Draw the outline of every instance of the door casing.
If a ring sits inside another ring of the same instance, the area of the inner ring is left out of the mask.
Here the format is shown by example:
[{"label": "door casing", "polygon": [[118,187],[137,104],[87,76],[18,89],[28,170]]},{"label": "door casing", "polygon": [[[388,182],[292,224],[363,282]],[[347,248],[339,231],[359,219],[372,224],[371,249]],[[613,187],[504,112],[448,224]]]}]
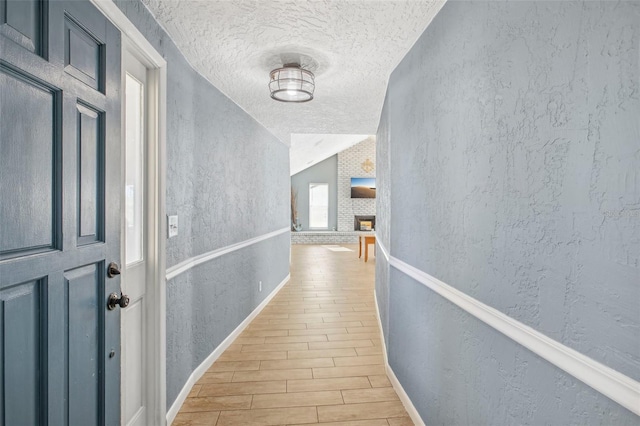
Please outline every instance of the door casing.
[{"label": "door casing", "polygon": [[[148,111],[147,136],[148,146],[146,159],[148,178],[147,210],[148,232],[146,236],[147,250],[147,312],[145,333],[147,337],[145,363],[147,367],[146,381],[148,414],[147,421],[151,424],[161,425],[166,423],[166,281],[166,225],[165,202],[166,161],[166,99],[167,63],[144,36],[111,0],[90,0],[122,33],[123,56],[126,49],[131,50],[148,70],[147,81],[149,107]],[[124,68],[124,57],[122,63]]]}]

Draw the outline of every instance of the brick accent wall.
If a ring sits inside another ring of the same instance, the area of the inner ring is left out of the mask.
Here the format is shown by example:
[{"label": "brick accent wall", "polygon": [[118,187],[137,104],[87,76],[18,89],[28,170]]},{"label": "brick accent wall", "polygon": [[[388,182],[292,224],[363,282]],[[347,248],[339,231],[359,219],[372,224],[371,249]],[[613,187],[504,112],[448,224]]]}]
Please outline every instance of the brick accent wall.
[{"label": "brick accent wall", "polygon": [[359,233],[355,232],[337,232],[327,231],[323,232],[304,231],[300,232],[291,232],[291,240],[292,244],[358,244],[358,237]]},{"label": "brick accent wall", "polygon": [[[352,199],[350,196],[350,181],[351,177],[376,177],[376,166],[375,137],[370,137],[356,145],[343,151],[338,154],[338,192],[337,196],[338,200],[338,231],[345,232],[354,231],[354,215],[375,215],[376,210],[375,205],[375,199]],[[362,165],[368,158],[374,166],[370,173],[363,170]]]}]

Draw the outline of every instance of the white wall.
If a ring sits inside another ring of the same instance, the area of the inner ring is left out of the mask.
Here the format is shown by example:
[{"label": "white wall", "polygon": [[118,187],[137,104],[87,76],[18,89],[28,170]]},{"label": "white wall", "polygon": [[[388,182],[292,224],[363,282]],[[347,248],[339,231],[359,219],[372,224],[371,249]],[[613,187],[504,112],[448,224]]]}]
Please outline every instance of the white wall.
[{"label": "white wall", "polygon": [[[375,215],[375,199],[352,199],[350,193],[351,177],[376,177],[376,171],[375,167],[376,161],[376,156],[375,137],[371,136],[358,144],[350,148],[343,151],[338,154],[338,231],[354,231],[354,215]],[[374,164],[374,168],[369,172],[363,171],[362,164],[368,159]]]}]

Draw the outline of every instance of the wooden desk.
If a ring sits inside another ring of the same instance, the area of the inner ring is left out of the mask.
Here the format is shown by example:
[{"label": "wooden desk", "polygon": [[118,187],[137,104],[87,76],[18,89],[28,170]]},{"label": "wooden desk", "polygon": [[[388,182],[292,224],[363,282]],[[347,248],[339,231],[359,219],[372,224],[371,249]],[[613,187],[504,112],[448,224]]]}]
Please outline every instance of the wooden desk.
[{"label": "wooden desk", "polygon": [[364,261],[367,262],[368,258],[368,245],[370,244],[374,244],[374,251],[375,249],[375,235],[368,236],[364,235],[365,236],[361,235],[359,237],[359,258],[361,257],[362,253],[362,243],[364,239]]}]

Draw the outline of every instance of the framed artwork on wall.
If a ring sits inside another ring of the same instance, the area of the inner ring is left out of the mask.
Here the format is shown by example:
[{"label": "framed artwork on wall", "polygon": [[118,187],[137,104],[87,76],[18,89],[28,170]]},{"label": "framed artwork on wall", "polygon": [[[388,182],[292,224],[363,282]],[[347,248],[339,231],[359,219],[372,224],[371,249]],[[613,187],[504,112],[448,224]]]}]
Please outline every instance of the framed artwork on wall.
[{"label": "framed artwork on wall", "polygon": [[376,198],[376,185],[375,178],[365,178],[351,177],[351,198]]}]

